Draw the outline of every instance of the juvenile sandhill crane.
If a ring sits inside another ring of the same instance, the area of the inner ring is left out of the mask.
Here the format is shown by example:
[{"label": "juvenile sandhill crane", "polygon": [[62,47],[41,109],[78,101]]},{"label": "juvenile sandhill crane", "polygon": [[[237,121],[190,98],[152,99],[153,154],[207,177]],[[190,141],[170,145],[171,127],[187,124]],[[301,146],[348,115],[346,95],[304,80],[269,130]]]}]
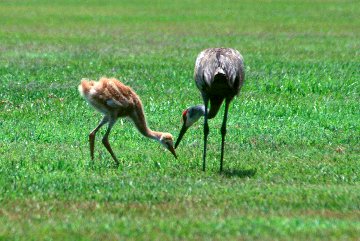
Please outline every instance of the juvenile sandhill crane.
[{"label": "juvenile sandhill crane", "polygon": [[158,141],[166,148],[177,158],[173,145],[173,139],[172,134],[153,131],[147,127],[146,121],[142,104],[138,95],[129,87],[114,78],[106,78],[102,77],[98,82],[94,81],[89,81],[84,78],[78,88],[80,93],[87,101],[87,102],[104,115],[102,119],[96,128],[90,132],[89,137],[91,159],[94,160],[94,146],[95,136],[97,132],[104,124],[108,123],[107,131],[103,137],[102,142],[114,160],[117,166],[120,164],[114,153],[109,143],[108,138],[110,132],[117,119],[123,117],[129,117],[134,123],[140,133],[147,137]]},{"label": "juvenile sandhill crane", "polygon": [[[220,172],[222,172],[223,166],[224,145],[226,132],[226,125],[229,105],[234,96],[238,94],[243,84],[245,76],[244,71],[243,57],[237,50],[229,48],[210,48],[203,50],[197,57],[194,72],[194,76],[197,87],[201,93],[203,99],[204,105],[199,105],[191,107],[185,110],[182,115],[183,121],[183,125],[175,145],[175,149],[177,147],[188,128],[192,125],[202,116],[204,116],[204,140],[203,163],[203,171],[205,171],[207,139],[209,133],[208,120],[214,118],[218,112],[224,100],[225,100],[225,111],[221,131],[222,138],[221,147]],[[208,106],[210,100],[210,109],[208,112]]]}]

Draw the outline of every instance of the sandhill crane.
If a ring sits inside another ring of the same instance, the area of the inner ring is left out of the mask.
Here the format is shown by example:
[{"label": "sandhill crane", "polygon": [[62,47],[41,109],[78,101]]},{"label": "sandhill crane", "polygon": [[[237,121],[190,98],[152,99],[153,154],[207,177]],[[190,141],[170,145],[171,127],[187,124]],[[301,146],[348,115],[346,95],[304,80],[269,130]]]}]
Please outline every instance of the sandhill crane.
[{"label": "sandhill crane", "polygon": [[[197,57],[194,72],[194,76],[197,87],[200,91],[203,99],[204,105],[199,105],[191,107],[185,110],[182,115],[183,119],[183,125],[175,145],[175,149],[177,147],[188,128],[192,125],[202,116],[204,116],[204,140],[203,163],[203,171],[205,171],[206,156],[207,138],[209,133],[208,120],[215,117],[225,98],[225,111],[221,131],[222,138],[221,147],[220,172],[222,172],[223,166],[224,145],[226,132],[226,126],[229,104],[234,97],[234,96],[238,94],[243,84],[245,76],[244,71],[243,57],[237,50],[229,48],[210,48],[203,50]],[[210,100],[210,109],[208,112],[208,106]]]},{"label": "sandhill crane", "polygon": [[95,136],[97,132],[104,124],[108,123],[107,131],[103,137],[102,142],[114,160],[117,166],[120,164],[114,153],[109,143],[108,138],[110,132],[117,119],[123,117],[129,117],[134,123],[140,133],[147,137],[158,141],[166,148],[177,158],[173,145],[173,139],[172,134],[153,131],[147,127],[146,121],[142,104],[138,95],[129,87],[114,78],[106,78],[102,77],[98,82],[82,79],[81,83],[78,88],[80,93],[87,101],[87,102],[104,115],[102,119],[96,128],[90,132],[89,137],[91,159],[94,160],[94,146]]}]

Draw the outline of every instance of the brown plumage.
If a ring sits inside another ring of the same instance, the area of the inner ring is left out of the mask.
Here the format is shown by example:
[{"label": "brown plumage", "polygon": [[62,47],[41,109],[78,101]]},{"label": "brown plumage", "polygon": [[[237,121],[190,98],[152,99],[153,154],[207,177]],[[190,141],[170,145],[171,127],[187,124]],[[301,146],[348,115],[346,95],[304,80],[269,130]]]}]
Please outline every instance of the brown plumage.
[{"label": "brown plumage", "polygon": [[109,143],[108,138],[110,132],[117,119],[123,117],[129,117],[134,123],[140,133],[147,137],[158,141],[176,157],[176,154],[173,145],[173,139],[171,133],[166,133],[153,131],[147,127],[147,125],[141,101],[138,95],[129,87],[114,78],[106,78],[102,77],[98,82],[84,79],[81,82],[78,88],[80,93],[87,101],[87,102],[104,115],[98,126],[89,134],[90,151],[91,159],[94,159],[94,146],[95,136],[97,132],[104,124],[108,123],[108,128],[102,140],[104,145],[111,155],[117,166],[119,162],[114,153]]},{"label": "brown plumage", "polygon": [[[175,145],[175,149],[177,147],[188,128],[192,125],[202,116],[204,116],[204,142],[203,165],[203,169],[205,172],[207,135],[209,134],[208,119],[214,118],[218,112],[225,99],[225,110],[223,122],[221,129],[222,138],[220,166],[220,172],[222,171],[223,163],[224,144],[226,132],[226,125],[229,105],[233,98],[239,93],[245,78],[243,58],[241,54],[237,50],[229,48],[211,48],[203,50],[197,57],[194,72],[194,78],[197,87],[201,93],[205,105],[199,105],[188,108],[183,113],[183,119],[184,123]],[[208,111],[209,101],[210,103],[210,110]]]}]

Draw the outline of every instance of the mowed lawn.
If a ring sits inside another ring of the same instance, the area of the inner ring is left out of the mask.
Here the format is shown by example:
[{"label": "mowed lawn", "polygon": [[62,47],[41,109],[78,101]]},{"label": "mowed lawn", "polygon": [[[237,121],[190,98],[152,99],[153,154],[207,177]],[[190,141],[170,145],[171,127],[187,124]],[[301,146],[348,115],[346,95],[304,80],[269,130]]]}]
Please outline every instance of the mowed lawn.
[{"label": "mowed lawn", "polygon": [[[0,1],[0,240],[207,240],[359,240],[360,232],[360,7],[359,1],[144,1],[56,1]],[[185,108],[203,102],[192,77],[196,55],[204,48],[221,46],[237,48],[245,58],[246,82],[239,95],[230,106],[223,173],[219,174],[222,110],[210,123],[207,170],[202,172],[203,129],[201,120],[190,129],[177,150],[177,160],[159,144],[140,135],[129,120],[119,120],[109,137],[117,157],[122,161],[118,169],[113,168],[113,160],[101,143],[105,128],[97,135],[94,162],[90,161],[88,135],[102,117],[78,95],[77,86],[82,78],[98,79],[102,76],[115,77],[133,88],[141,97],[149,125],[153,130],[170,132],[176,137],[181,127],[181,113]]]}]

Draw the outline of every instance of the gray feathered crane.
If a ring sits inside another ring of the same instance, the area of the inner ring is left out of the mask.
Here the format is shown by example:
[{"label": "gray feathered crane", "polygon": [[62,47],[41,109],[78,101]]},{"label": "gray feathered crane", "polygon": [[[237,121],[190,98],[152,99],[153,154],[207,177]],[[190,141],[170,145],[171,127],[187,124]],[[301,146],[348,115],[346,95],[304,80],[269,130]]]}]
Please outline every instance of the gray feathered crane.
[{"label": "gray feathered crane", "polygon": [[[175,145],[175,149],[177,147],[188,128],[192,125],[202,116],[204,116],[204,141],[203,164],[203,171],[205,171],[206,156],[207,138],[209,133],[208,120],[214,118],[218,112],[224,100],[225,100],[225,111],[221,131],[222,139],[221,148],[220,171],[221,172],[223,168],[224,142],[225,142],[227,116],[230,102],[239,92],[243,84],[245,76],[244,70],[243,57],[237,50],[230,48],[210,48],[203,50],[197,57],[194,72],[194,76],[197,87],[200,91],[203,99],[204,105],[199,105],[191,107],[185,110],[182,115],[183,119],[183,125]],[[210,109],[208,112],[209,100],[210,102]]]}]

